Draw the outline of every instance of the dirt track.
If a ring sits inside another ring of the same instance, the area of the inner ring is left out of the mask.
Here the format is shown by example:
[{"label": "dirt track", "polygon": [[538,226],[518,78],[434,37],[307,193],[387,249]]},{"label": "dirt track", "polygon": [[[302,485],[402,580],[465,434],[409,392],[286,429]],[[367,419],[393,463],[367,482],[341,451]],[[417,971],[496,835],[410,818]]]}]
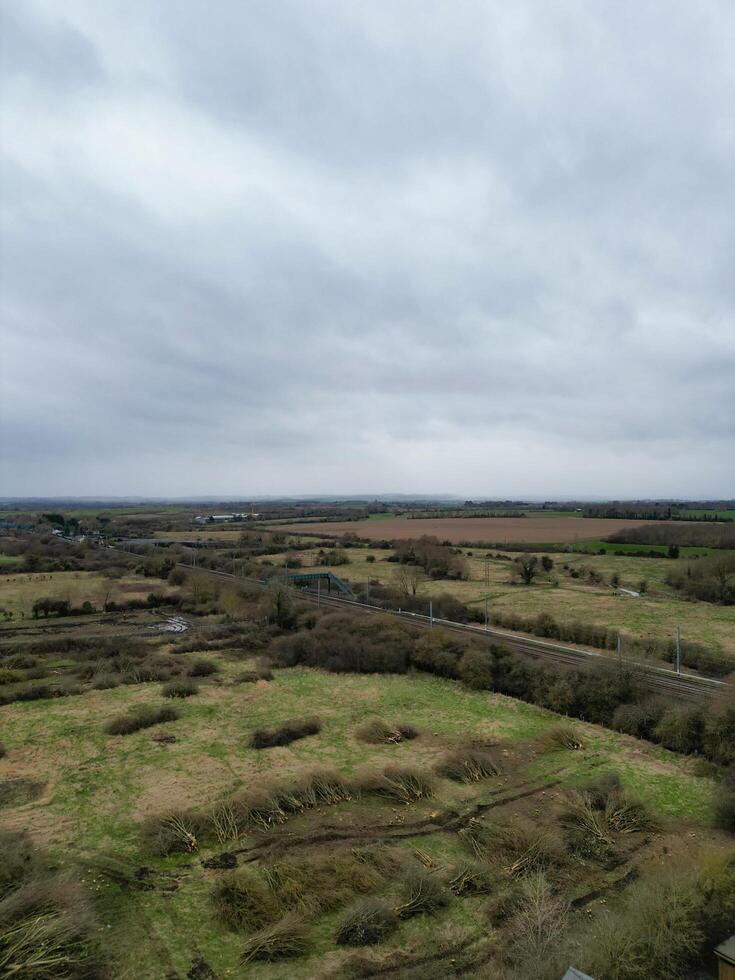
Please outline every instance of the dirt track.
[{"label": "dirt track", "polygon": [[454,543],[465,541],[493,544],[512,543],[560,543],[606,537],[613,532],[650,523],[646,521],[564,517],[544,518],[501,517],[497,518],[463,518],[417,519],[397,518],[348,522],[331,522],[278,525],[278,530],[294,533],[313,533],[337,536],[350,531],[361,537],[373,540],[414,538],[429,534]]}]

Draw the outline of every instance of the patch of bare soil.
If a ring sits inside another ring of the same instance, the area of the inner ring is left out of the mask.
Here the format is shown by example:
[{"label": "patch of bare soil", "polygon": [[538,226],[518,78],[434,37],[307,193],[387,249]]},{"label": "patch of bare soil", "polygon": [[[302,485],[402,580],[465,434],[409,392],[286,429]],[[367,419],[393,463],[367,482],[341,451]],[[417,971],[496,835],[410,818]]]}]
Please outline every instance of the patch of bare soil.
[{"label": "patch of bare soil", "polygon": [[[295,848],[305,848],[327,844],[353,845],[366,842],[388,843],[395,840],[442,833],[455,833],[488,811],[540,794],[545,794],[563,779],[549,778],[542,782],[533,784],[522,784],[509,791],[492,796],[488,800],[475,803],[463,809],[454,808],[441,811],[434,811],[419,819],[406,821],[403,812],[394,808],[395,817],[388,823],[366,824],[363,817],[352,820],[346,819],[342,825],[324,824],[319,821],[320,813],[305,816],[302,820],[305,827],[311,822],[320,824],[313,830],[304,829],[300,834],[290,824],[288,831],[284,830],[261,836],[252,847],[240,849],[234,852],[243,856],[244,863],[275,857]],[[555,776],[563,771],[559,770],[549,776]]]},{"label": "patch of bare soil", "polygon": [[42,794],[46,784],[27,778],[19,777],[0,780],[0,809],[14,808],[37,800]]},{"label": "patch of bare soil", "polygon": [[369,540],[400,540],[428,535],[437,537],[441,541],[447,540],[455,544],[465,541],[501,545],[507,543],[560,543],[602,538],[615,532],[651,523],[645,521],[596,518],[533,518],[501,517],[491,518],[386,519],[378,521],[334,522],[294,525],[279,525],[278,530],[283,532],[316,534],[334,537],[347,533],[352,533]]}]

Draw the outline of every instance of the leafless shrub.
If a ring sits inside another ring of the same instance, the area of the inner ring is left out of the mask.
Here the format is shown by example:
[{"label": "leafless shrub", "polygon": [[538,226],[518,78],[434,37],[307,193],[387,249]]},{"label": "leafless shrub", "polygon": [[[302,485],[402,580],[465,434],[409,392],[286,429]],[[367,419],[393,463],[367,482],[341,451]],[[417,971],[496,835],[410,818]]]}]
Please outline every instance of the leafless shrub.
[{"label": "leafless shrub", "polygon": [[250,936],[241,954],[241,961],[245,963],[255,960],[273,961],[279,959],[296,957],[304,955],[308,950],[305,923],[296,913],[290,913],[278,922],[262,929]]},{"label": "leafless shrub", "polygon": [[207,822],[205,817],[193,811],[179,810],[171,810],[166,813],[148,816],[141,826],[141,837],[147,849],[153,853],[162,856],[174,853],[189,853],[198,849],[198,837],[207,830]]},{"label": "leafless shrub", "polygon": [[383,900],[373,898],[359,901],[348,910],[341,922],[335,935],[335,942],[339,945],[357,946],[370,945],[379,942],[395,931],[398,921],[396,914]]},{"label": "leafless shrub", "polygon": [[539,737],[538,741],[543,751],[552,752],[565,749],[574,750],[581,750],[586,746],[575,725],[569,722],[562,721],[549,728]]},{"label": "leafless shrub", "polygon": [[358,782],[359,787],[368,794],[381,796],[406,804],[434,796],[435,789],[434,781],[420,770],[409,768],[387,767],[381,774],[370,774],[362,777]]},{"label": "leafless shrub", "polygon": [[512,922],[513,946],[513,957],[541,965],[545,959],[558,945],[565,931],[568,913],[568,904],[562,899],[554,894],[553,889],[543,873],[536,872],[525,879],[522,883],[518,908]]},{"label": "leafless shrub", "polygon": [[241,834],[241,829],[236,808],[229,802],[224,802],[214,806],[210,812],[210,820],[212,828],[219,843],[222,844],[232,840],[236,840]]},{"label": "leafless shrub", "polygon": [[607,859],[612,855],[616,834],[653,830],[656,826],[656,821],[646,806],[623,789],[617,777],[610,774],[579,790],[573,790],[567,796],[560,818],[572,849],[583,856],[599,860]]},{"label": "leafless shrub", "polygon": [[395,743],[416,738],[418,733],[414,727],[408,724],[398,723],[392,725],[376,717],[369,720],[356,729],[355,735],[360,740],[371,744],[390,743]]},{"label": "leafless shrub", "polygon": [[500,771],[496,762],[488,752],[480,749],[469,748],[456,750],[447,754],[436,767],[437,775],[459,782],[477,782],[483,779],[498,775]]},{"label": "leafless shrub", "polygon": [[402,902],[395,910],[398,916],[403,919],[422,913],[433,914],[448,904],[448,895],[440,879],[433,874],[424,869],[411,869],[401,883],[401,892]]},{"label": "leafless shrub", "polygon": [[553,832],[524,819],[498,819],[486,822],[474,818],[466,827],[459,831],[459,837],[479,860],[502,860],[505,871],[512,876],[517,877],[563,864],[565,859],[563,848]]},{"label": "leafless shrub", "polygon": [[465,861],[453,871],[448,883],[451,891],[458,896],[488,894],[496,890],[498,882],[497,876],[488,864],[475,861]]}]

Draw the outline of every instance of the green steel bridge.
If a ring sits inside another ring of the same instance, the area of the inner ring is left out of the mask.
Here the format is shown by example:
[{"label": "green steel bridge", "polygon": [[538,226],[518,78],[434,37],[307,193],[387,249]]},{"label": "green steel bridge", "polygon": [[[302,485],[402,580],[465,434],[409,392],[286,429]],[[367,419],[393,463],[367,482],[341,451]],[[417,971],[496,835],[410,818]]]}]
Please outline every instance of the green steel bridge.
[{"label": "green steel bridge", "polygon": [[308,586],[326,583],[328,593],[331,593],[333,587],[339,592],[347,596],[354,598],[354,594],[350,588],[346,583],[331,572],[312,572],[293,574],[288,574],[288,581],[297,586]]}]

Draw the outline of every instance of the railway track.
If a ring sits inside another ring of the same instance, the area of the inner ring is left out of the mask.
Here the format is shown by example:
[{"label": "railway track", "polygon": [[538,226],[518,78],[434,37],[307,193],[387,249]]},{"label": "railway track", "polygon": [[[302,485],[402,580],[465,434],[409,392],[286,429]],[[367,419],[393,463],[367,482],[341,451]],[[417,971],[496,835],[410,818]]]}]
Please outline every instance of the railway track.
[{"label": "railway track", "polygon": [[[464,624],[401,610],[390,610],[347,598],[338,598],[308,591],[293,589],[296,594],[315,604],[367,614],[389,615],[412,623],[418,627],[428,629],[436,628],[501,642],[514,651],[568,667],[580,667],[596,661],[611,661],[610,657],[596,651],[571,647],[519,635],[492,627],[486,628],[469,624]],[[626,659],[626,663],[636,666],[645,672],[652,690],[685,701],[699,703],[717,694],[726,692],[729,687],[723,680],[668,669],[663,667]],[[195,568],[200,572],[224,578],[264,586],[268,584],[261,579],[244,578],[228,572],[202,568]],[[178,563],[190,570],[195,567],[185,563]]]}]

